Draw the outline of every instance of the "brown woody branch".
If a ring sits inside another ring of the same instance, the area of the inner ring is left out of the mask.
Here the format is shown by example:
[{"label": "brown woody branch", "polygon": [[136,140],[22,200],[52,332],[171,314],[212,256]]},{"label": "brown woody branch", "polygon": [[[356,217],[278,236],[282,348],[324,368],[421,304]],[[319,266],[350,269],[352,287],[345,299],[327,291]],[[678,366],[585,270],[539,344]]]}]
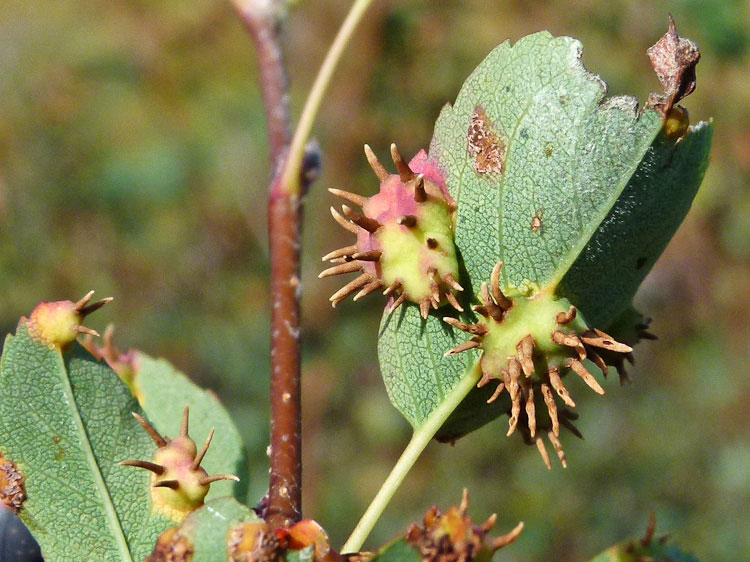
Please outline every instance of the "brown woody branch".
[{"label": "brown woody branch", "polygon": [[272,175],[276,175],[291,141],[290,123],[288,101],[288,82],[283,53],[280,42],[281,20],[282,9],[281,2],[274,0],[234,0],[240,18],[255,43],[259,68],[259,82],[262,92],[268,132]]},{"label": "brown woody branch", "polygon": [[268,128],[272,179],[269,196],[268,217],[271,270],[271,374],[270,479],[265,518],[273,529],[290,526],[301,519],[301,401],[299,336],[300,328],[299,283],[301,205],[300,197],[281,186],[281,171],[291,140],[288,100],[288,82],[279,37],[281,25],[281,8],[278,2],[267,0],[235,0],[239,14],[255,43],[258,58],[260,79]]}]

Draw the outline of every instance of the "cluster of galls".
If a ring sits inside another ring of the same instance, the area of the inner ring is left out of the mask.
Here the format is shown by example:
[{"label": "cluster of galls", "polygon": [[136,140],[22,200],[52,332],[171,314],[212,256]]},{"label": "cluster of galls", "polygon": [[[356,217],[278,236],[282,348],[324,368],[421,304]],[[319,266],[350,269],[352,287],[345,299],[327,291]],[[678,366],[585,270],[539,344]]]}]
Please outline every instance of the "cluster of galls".
[{"label": "cluster of galls", "polygon": [[185,407],[179,436],[171,440],[160,435],[152,425],[137,413],[132,413],[135,418],[147,432],[158,448],[152,461],[134,460],[121,461],[121,465],[142,468],[152,472],[151,494],[154,509],[166,515],[175,521],[182,521],[189,513],[202,505],[211,483],[221,480],[230,480],[239,481],[239,477],[232,475],[209,475],[200,465],[209,447],[214,434],[213,428],[199,453],[196,444],[188,435],[189,421],[189,408]]},{"label": "cluster of galls", "polygon": [[475,525],[468,513],[469,500],[468,491],[464,489],[461,504],[457,507],[452,507],[443,514],[434,506],[428,511],[423,520],[423,528],[413,524],[407,532],[406,541],[420,552],[423,562],[488,562],[497,550],[515,541],[520,535],[524,526],[522,522],[507,534],[493,539],[487,535],[494,526],[497,518],[495,513],[480,525]]},{"label": "cluster of galls", "polygon": [[[226,556],[222,558],[230,562],[283,562],[289,553],[311,549],[311,556],[307,559],[313,562],[344,562],[345,558],[330,547],[330,542],[326,533],[318,523],[312,520],[303,520],[289,527],[273,531],[267,523],[259,520],[240,523],[230,529],[226,538]],[[195,550],[193,545],[195,530],[189,518],[181,526],[170,528],[161,534],[152,553],[144,562],[189,562],[193,560]],[[217,558],[222,553],[216,552]]]},{"label": "cluster of galls", "polygon": [[421,151],[407,165],[394,143],[390,152],[399,174],[390,174],[377,159],[369,146],[365,145],[365,152],[371,167],[380,181],[380,192],[369,198],[336,189],[329,191],[350,203],[361,206],[362,214],[346,205],[342,206],[342,214],[332,207],[331,212],[338,223],[357,237],[356,244],[332,251],[321,259],[335,264],[321,273],[319,277],[358,272],[359,276],[332,295],[329,299],[334,306],[353,293],[355,301],[375,291],[383,289],[383,294],[390,296],[389,310],[393,311],[406,300],[418,304],[423,318],[427,317],[431,308],[435,309],[447,303],[459,311],[463,310],[454,293],[464,290],[457,281],[459,273],[453,237],[453,224],[456,205],[447,190],[444,176],[436,161]]},{"label": "cluster of galls", "polygon": [[[500,285],[502,262],[493,269],[489,285],[483,282],[479,295],[480,304],[473,309],[481,319],[475,324],[468,324],[452,317],[442,318],[447,324],[472,335],[471,339],[446,353],[450,355],[473,349],[482,350],[480,387],[497,380],[497,387],[488,402],[493,402],[506,392],[510,414],[508,436],[519,427],[527,442],[536,444],[546,465],[552,466],[541,434],[546,434],[564,467],[567,461],[559,438],[561,425],[580,437],[572,421],[578,417],[571,409],[575,404],[562,380],[567,373],[574,373],[599,395],[605,393],[589,369],[597,369],[606,376],[609,364],[616,366],[621,378],[625,379],[624,360],[632,361],[631,347],[596,329],[591,329],[568,300],[544,291],[533,294],[503,294]],[[335,264],[321,273],[320,277],[357,272],[361,275],[329,297],[333,307],[353,293],[355,301],[381,288],[390,297],[389,312],[406,301],[418,304],[422,318],[426,319],[431,310],[447,303],[460,312],[464,311],[454,292],[464,290],[458,282],[459,269],[454,242],[454,217],[456,205],[448,192],[444,175],[437,162],[421,150],[407,166],[394,143],[390,153],[399,174],[389,174],[366,144],[365,154],[380,183],[380,192],[368,198],[334,188],[330,192],[362,208],[362,214],[343,204],[343,215],[331,208],[334,218],[345,228],[357,236],[356,244],[333,251],[322,258]],[[635,338],[652,336],[642,324]],[[558,405],[555,395],[564,403]]]},{"label": "cluster of galls", "polygon": [[612,364],[623,357],[628,357],[633,348],[596,329],[590,329],[585,321],[567,299],[541,292],[529,297],[522,295],[507,296],[501,291],[500,280],[502,261],[493,268],[489,286],[483,282],[479,295],[480,304],[473,309],[481,318],[478,323],[470,325],[449,317],[442,319],[449,324],[472,335],[471,339],[446,353],[448,357],[471,349],[482,349],[480,364],[482,375],[478,387],[497,381],[496,389],[487,402],[493,402],[505,392],[509,398],[511,411],[507,436],[520,427],[527,441],[535,442],[546,465],[551,466],[548,454],[540,433],[545,431],[563,466],[566,466],[565,454],[558,437],[561,425],[580,436],[571,421],[578,416],[566,408],[556,404],[555,393],[566,406],[576,407],[562,379],[567,373],[574,373],[593,390],[602,396],[605,392],[589,369],[595,366],[605,377],[608,371],[606,356]]}]

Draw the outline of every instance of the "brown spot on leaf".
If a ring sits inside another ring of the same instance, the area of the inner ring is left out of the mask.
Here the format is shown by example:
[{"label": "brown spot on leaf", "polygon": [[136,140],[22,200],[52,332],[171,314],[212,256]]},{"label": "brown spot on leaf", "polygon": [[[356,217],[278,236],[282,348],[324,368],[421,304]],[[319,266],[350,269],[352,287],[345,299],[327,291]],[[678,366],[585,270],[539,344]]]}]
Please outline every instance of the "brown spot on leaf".
[{"label": "brown spot on leaf", "polygon": [[159,537],[153,552],[144,562],[191,562],[193,559],[194,551],[193,546],[186,536],[180,535],[180,527],[172,527],[163,532]]},{"label": "brown spot on leaf", "polygon": [[543,211],[539,210],[532,219],[531,224],[531,231],[536,233],[540,231],[543,227],[542,216],[542,212]]},{"label": "brown spot on leaf", "polygon": [[502,133],[496,129],[481,106],[477,106],[472,116],[468,132],[468,148],[470,156],[474,159],[474,165],[477,172],[481,174],[490,173],[502,174],[505,169],[505,158],[507,150],[507,138]]},{"label": "brown spot on leaf", "polygon": [[14,512],[18,512],[26,499],[24,484],[25,479],[14,463],[0,455],[0,502]]},{"label": "brown spot on leaf", "polygon": [[647,52],[664,92],[664,96],[653,93],[648,97],[647,108],[656,109],[666,116],[675,104],[694,91],[696,84],[696,77],[695,68],[700,59],[700,52],[696,44],[691,40],[680,37],[677,33],[673,18],[669,15],[669,29]]}]

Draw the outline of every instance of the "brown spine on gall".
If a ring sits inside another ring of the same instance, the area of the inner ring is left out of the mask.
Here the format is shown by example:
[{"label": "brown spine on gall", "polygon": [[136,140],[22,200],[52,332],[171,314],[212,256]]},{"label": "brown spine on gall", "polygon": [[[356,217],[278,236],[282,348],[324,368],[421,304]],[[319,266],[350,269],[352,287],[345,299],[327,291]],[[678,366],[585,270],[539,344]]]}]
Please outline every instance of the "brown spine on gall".
[{"label": "brown spine on gall", "polygon": [[158,539],[152,554],[145,559],[144,562],[192,562],[194,555],[194,548],[189,539],[180,533],[180,527],[172,527],[163,532]]}]

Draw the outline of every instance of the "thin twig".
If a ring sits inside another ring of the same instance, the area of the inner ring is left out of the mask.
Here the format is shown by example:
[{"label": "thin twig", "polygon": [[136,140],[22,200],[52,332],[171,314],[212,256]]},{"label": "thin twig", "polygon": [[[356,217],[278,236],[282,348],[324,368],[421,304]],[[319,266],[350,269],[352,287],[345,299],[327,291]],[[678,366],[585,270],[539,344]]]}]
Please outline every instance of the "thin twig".
[{"label": "thin twig", "polygon": [[299,336],[300,332],[299,287],[299,240],[301,219],[299,198],[295,196],[279,196],[273,188],[269,203],[269,233],[271,260],[271,299],[272,303],[271,326],[271,424],[270,429],[271,443],[269,496],[266,520],[272,528],[287,527],[301,519],[301,401]]},{"label": "thin twig", "polygon": [[271,369],[270,476],[266,520],[273,529],[288,527],[301,519],[301,406],[299,334],[300,322],[298,293],[299,281],[299,250],[301,207],[298,196],[287,196],[280,184],[280,173],[291,139],[288,101],[288,83],[279,35],[281,24],[280,3],[270,0],[234,0],[237,11],[255,43],[259,66],[259,82],[262,90],[268,130],[272,176],[268,206],[268,221],[271,269]]},{"label": "thin twig", "polygon": [[280,2],[276,0],[233,0],[241,20],[249,32],[255,44],[258,59],[259,83],[261,88],[268,132],[272,176],[276,175],[291,141],[288,99],[288,84],[283,53],[279,39],[283,9]]},{"label": "thin twig", "polygon": [[268,127],[272,173],[268,210],[271,271],[271,423],[270,476],[266,520],[273,529],[290,526],[301,519],[301,397],[300,364],[300,239],[302,197],[315,176],[319,160],[306,149],[313,123],[328,84],[357,23],[372,0],[356,0],[323,63],[304,108],[294,138],[290,140],[289,127],[288,86],[279,38],[282,10],[280,2],[273,0],[233,0],[242,20],[254,39],[258,51],[260,78]]}]

